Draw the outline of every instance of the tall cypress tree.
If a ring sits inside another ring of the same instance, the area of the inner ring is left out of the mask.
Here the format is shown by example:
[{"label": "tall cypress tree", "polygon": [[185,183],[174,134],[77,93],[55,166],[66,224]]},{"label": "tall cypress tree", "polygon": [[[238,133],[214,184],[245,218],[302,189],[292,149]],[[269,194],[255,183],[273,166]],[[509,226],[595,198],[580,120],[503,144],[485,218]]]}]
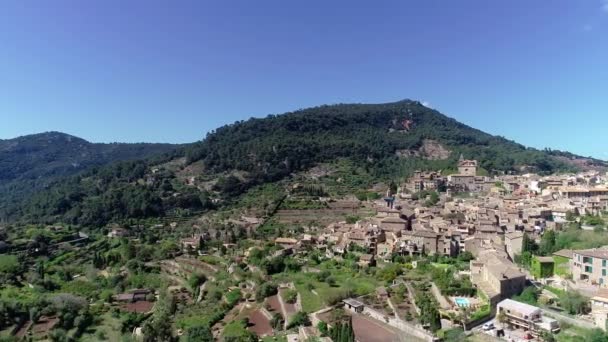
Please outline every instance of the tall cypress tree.
[{"label": "tall cypress tree", "polygon": [[344,324],[343,324],[341,328],[340,340],[338,341],[343,342],[348,342],[349,338],[348,323]]},{"label": "tall cypress tree", "polygon": [[331,334],[330,335],[331,339],[335,342],[341,342],[342,322],[336,322],[331,330]]}]

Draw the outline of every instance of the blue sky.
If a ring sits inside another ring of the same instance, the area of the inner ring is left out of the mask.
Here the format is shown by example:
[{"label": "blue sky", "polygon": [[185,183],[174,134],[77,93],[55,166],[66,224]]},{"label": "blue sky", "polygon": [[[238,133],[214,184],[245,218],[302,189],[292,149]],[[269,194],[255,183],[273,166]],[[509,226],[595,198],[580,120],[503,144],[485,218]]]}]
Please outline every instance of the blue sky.
[{"label": "blue sky", "polygon": [[121,141],[190,142],[202,138],[207,131],[229,122],[317,105],[344,102],[380,103],[410,98],[428,102],[430,106],[469,125],[537,148],[550,147],[608,159],[608,65],[608,0],[527,0],[493,1],[482,0],[352,1],[76,1],[31,2],[14,0],[0,3],[0,139],[56,129],[97,142]]}]

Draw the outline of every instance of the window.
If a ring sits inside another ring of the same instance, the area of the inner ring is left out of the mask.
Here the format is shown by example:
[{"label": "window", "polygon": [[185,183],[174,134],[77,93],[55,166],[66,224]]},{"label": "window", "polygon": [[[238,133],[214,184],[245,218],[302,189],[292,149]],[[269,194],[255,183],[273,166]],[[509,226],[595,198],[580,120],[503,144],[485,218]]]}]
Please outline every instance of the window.
[{"label": "window", "polygon": [[593,272],[593,268],[590,266],[585,266],[585,269],[584,269],[586,273],[591,273]]},{"label": "window", "polygon": [[607,261],[608,260],[602,260],[602,267],[606,267]]},{"label": "window", "polygon": [[606,269],[602,269],[602,276],[606,276]]}]

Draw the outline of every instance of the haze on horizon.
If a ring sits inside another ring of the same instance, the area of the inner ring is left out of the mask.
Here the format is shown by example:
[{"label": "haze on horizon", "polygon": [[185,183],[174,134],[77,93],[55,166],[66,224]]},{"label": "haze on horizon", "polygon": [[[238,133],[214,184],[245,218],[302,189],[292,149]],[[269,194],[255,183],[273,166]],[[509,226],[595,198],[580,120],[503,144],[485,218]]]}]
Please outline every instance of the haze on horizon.
[{"label": "haze on horizon", "polygon": [[548,147],[608,159],[604,146],[608,143],[604,130],[608,125],[608,43],[608,0],[560,0],[492,2],[473,0],[465,2],[427,1],[386,1],[379,3],[359,1],[311,1],[286,5],[282,1],[204,3],[199,1],[182,1],[172,7],[163,2],[133,1],[84,2],[61,0],[50,3],[29,3],[9,1],[2,3],[0,85],[1,139],[46,131],[61,131],[95,142],[191,142],[203,138],[205,133],[226,123],[324,104],[393,102],[407,98],[418,100],[470,126],[538,148]]}]

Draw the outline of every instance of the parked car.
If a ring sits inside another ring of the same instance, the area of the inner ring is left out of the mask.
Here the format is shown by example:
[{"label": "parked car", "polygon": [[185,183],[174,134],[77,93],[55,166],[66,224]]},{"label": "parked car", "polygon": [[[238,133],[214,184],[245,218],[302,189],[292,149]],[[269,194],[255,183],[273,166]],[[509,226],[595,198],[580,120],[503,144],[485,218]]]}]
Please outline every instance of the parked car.
[{"label": "parked car", "polygon": [[491,330],[495,328],[494,324],[491,322],[484,324],[482,328],[484,331],[488,331]]}]

